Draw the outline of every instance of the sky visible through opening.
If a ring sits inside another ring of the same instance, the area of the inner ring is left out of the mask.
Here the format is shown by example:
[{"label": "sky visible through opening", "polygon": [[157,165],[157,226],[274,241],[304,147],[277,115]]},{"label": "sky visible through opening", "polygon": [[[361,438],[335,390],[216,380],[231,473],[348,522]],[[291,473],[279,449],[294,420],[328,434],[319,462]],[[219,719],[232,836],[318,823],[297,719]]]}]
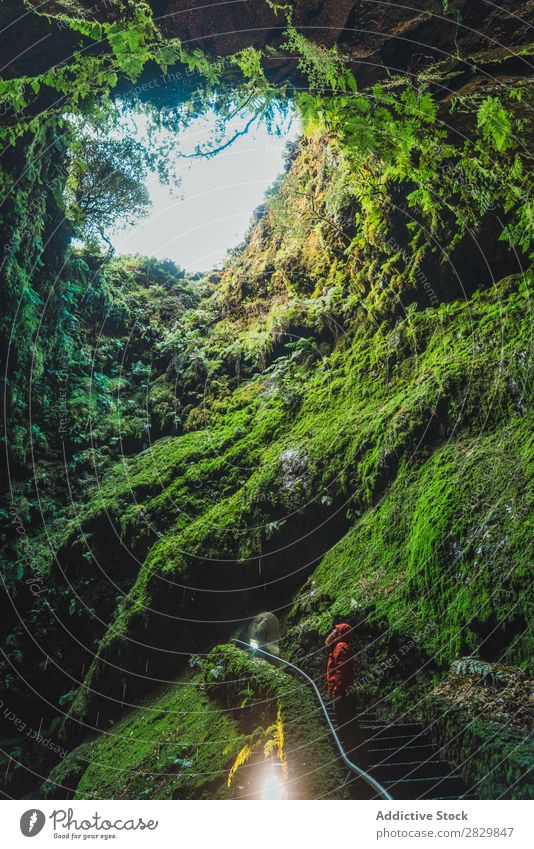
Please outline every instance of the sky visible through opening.
[{"label": "sky visible through opening", "polygon": [[[108,234],[117,254],[138,254],[171,259],[189,272],[207,271],[221,265],[228,251],[241,243],[249,225],[253,211],[263,202],[265,192],[284,168],[284,150],[287,143],[296,139],[300,129],[298,120],[292,112],[286,116],[278,115],[276,124],[279,134],[270,134],[264,120],[255,122],[246,133],[227,148],[212,157],[188,159],[177,157],[176,170],[181,180],[179,188],[172,189],[159,181],[157,174],[150,174],[145,182],[152,204],[148,217],[125,229]],[[216,120],[215,112],[197,119],[180,136],[180,149],[185,153],[192,153],[198,144],[207,148]],[[243,118],[237,118],[228,123],[226,138],[230,138],[243,127]],[[139,115],[126,131],[143,135],[143,117]]]}]

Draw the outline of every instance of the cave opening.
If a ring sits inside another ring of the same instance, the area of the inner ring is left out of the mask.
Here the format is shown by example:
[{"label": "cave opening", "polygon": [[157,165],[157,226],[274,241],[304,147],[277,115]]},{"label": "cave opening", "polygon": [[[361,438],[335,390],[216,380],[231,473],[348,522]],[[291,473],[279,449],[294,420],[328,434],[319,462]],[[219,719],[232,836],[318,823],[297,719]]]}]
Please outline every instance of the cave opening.
[{"label": "cave opening", "polygon": [[121,222],[107,235],[119,255],[136,253],[171,260],[190,273],[210,271],[221,266],[229,251],[234,250],[242,243],[254,212],[261,206],[266,192],[287,167],[287,158],[299,133],[297,117],[291,107],[275,108],[270,118],[243,110],[236,104],[230,117],[219,130],[221,116],[214,108],[194,119],[183,132],[162,129],[155,134],[147,130],[147,114],[131,112],[121,122],[120,130],[141,145],[151,144],[167,151],[169,178],[165,185],[155,171],[148,171],[144,181],[150,200],[150,213],[130,226],[124,227]]}]

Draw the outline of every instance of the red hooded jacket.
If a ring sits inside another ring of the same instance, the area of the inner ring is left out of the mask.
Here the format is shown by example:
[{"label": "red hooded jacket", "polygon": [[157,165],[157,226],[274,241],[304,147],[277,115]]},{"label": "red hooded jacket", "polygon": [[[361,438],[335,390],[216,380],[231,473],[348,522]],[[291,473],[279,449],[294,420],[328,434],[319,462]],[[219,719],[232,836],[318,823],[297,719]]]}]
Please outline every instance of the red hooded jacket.
[{"label": "red hooded jacket", "polygon": [[347,690],[354,685],[354,664],[352,651],[348,643],[342,638],[348,636],[352,629],[350,625],[344,623],[334,626],[337,633],[337,640],[332,643],[327,665],[327,685],[329,694],[331,698],[337,698],[346,694]]}]

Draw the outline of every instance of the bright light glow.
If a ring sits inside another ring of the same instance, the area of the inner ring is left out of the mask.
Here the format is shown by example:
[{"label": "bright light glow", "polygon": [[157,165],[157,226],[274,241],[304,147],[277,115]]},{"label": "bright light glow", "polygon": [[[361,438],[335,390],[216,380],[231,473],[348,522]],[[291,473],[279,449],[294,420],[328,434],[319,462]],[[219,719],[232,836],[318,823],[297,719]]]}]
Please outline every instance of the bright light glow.
[{"label": "bright light glow", "polygon": [[276,764],[274,763],[269,766],[265,779],[262,791],[262,800],[282,800],[286,798],[286,791],[285,782],[282,775],[281,764]]},{"label": "bright light glow", "polygon": [[249,645],[250,643],[250,647],[254,649],[258,649],[259,647],[259,645],[257,641],[253,639],[251,639]]},{"label": "bright light glow", "polygon": [[[252,125],[248,132],[223,151],[209,159],[203,158],[186,159],[177,157],[176,170],[182,182],[178,191],[161,184],[156,174],[149,174],[146,184],[153,205],[149,216],[130,228],[108,234],[118,254],[139,254],[171,259],[188,271],[207,271],[220,265],[228,250],[241,243],[248,227],[253,210],[262,203],[266,190],[283,169],[283,156],[286,143],[297,138],[299,123],[294,113],[277,120],[280,136],[270,134],[264,121]],[[207,149],[217,115],[213,112],[194,121],[179,137],[180,150],[185,153],[192,153],[198,144]],[[146,131],[145,117],[138,114],[125,131],[143,136]],[[231,138],[247,121],[238,116],[227,124],[226,137]]]}]

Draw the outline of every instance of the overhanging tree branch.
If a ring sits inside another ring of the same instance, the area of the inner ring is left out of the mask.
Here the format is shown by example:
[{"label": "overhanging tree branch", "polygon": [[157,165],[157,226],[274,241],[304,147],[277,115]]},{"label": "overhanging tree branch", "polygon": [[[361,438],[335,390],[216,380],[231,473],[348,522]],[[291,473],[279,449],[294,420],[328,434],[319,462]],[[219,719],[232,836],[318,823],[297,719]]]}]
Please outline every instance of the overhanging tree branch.
[{"label": "overhanging tree branch", "polygon": [[255,112],[246,124],[245,127],[235,133],[232,137],[222,144],[217,147],[205,152],[198,149],[192,154],[178,154],[180,158],[190,159],[195,158],[204,157],[208,158],[217,154],[228,148],[230,146],[239,138],[246,134],[256,119],[262,114],[264,107],[262,107],[255,111]]}]

